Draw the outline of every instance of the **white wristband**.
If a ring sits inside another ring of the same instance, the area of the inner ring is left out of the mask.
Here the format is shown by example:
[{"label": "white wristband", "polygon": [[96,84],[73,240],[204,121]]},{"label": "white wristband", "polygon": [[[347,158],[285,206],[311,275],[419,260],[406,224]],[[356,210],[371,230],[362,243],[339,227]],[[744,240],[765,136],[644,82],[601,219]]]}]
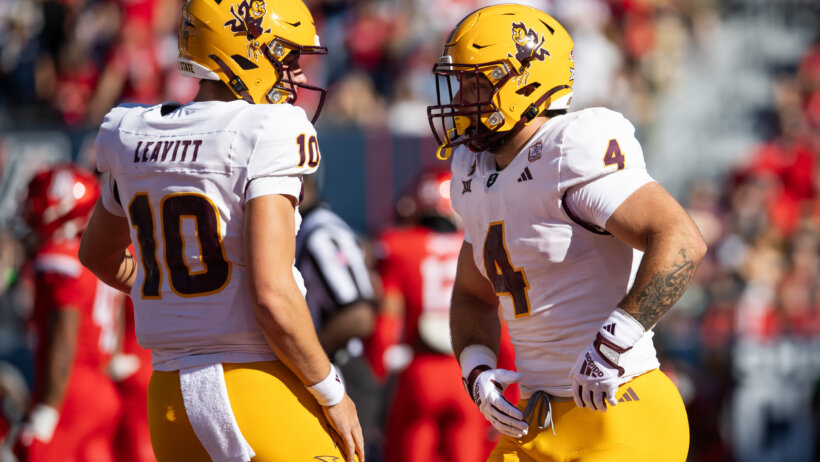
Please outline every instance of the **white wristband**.
[{"label": "white wristband", "polygon": [[606,339],[621,347],[630,348],[642,337],[645,331],[643,326],[632,316],[620,308],[616,308],[610,315],[601,327],[600,332]]},{"label": "white wristband", "polygon": [[331,364],[329,373],[327,377],[321,381],[311,386],[307,386],[307,388],[315,398],[319,404],[326,407],[335,405],[342,401],[345,394],[345,387],[333,364]]},{"label": "white wristband", "polygon": [[474,368],[481,365],[489,366],[491,369],[495,369],[497,365],[497,358],[495,353],[487,346],[480,344],[473,344],[464,348],[459,356],[459,362],[461,366],[462,373],[462,377],[467,378]]}]

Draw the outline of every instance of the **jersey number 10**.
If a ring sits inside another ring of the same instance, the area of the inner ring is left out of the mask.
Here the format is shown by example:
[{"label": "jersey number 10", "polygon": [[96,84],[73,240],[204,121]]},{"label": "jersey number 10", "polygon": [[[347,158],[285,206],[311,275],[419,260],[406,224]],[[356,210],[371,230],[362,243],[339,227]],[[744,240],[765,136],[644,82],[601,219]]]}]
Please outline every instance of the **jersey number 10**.
[{"label": "jersey number 10", "polygon": [[[227,260],[221,240],[218,212],[213,203],[205,196],[195,193],[179,193],[165,196],[161,201],[159,218],[161,223],[160,229],[164,243],[164,262],[170,276],[170,287],[176,294],[184,297],[201,296],[215,293],[224,288],[230,278],[231,266]],[[155,233],[155,216],[147,193],[136,193],[130,203],[128,209],[133,227],[137,228],[137,236],[144,273],[142,288],[142,298],[162,298],[160,293],[162,275],[157,256],[157,245]],[[196,235],[200,251],[199,258],[205,268],[200,271],[191,271],[186,262],[184,252],[185,244],[181,229],[183,217],[193,218],[196,224]]]}]

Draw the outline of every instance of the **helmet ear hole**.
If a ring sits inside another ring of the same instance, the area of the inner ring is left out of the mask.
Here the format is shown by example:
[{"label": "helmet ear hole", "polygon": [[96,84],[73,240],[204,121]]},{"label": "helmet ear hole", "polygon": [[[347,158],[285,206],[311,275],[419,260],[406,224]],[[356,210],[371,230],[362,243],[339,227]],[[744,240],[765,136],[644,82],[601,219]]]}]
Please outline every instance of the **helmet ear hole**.
[{"label": "helmet ear hole", "polygon": [[517,90],[516,89],[516,94],[522,95],[526,97],[529,96],[534,91],[541,86],[541,84],[537,82],[535,82]]},{"label": "helmet ear hole", "polygon": [[246,58],[242,56],[234,53],[231,57],[237,65],[239,65],[241,69],[246,70],[250,70],[257,69],[258,66]]}]

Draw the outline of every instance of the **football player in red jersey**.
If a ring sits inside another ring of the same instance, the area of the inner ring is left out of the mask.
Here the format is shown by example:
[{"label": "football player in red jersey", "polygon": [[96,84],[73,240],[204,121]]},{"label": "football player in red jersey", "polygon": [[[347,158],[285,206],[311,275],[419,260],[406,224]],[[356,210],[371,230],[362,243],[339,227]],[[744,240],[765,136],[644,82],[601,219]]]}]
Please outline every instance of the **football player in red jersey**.
[{"label": "football player in red jersey", "polygon": [[[385,352],[400,341],[411,347],[413,355],[409,365],[400,373],[395,391],[389,405],[385,447],[385,460],[431,462],[441,461],[472,462],[486,459],[494,443],[493,432],[459,382],[460,370],[451,350],[448,320],[450,301],[459,251],[463,234],[449,201],[450,172],[425,171],[412,186],[411,193],[404,196],[397,203],[398,214],[410,224],[384,232],[379,241],[380,253],[379,271],[384,289],[384,300],[372,341],[371,362],[383,373]],[[513,368],[512,349],[508,340],[502,349],[509,354],[501,360]],[[509,395],[515,402],[517,389],[512,389]],[[487,444],[465,443],[482,441]]]},{"label": "football player in red jersey", "polygon": [[72,165],[62,165],[37,175],[29,182],[27,195],[22,205],[23,217],[34,235],[37,247],[29,264],[33,275],[35,292],[32,319],[36,349],[36,375],[31,408],[18,435],[16,451],[21,459],[35,462],[72,460],[102,462],[113,461],[112,445],[115,428],[120,411],[120,403],[114,384],[104,372],[117,341],[115,307],[122,301],[118,292],[102,283],[88,270],[81,265],[77,256],[82,232],[100,193],[97,180],[90,172]]},{"label": "football player in red jersey", "polygon": [[126,297],[123,313],[122,344],[121,351],[112,358],[109,373],[115,381],[123,406],[123,410],[114,442],[114,448],[117,462],[156,462],[150,439],[147,409],[147,393],[152,371],[151,362],[151,350],[145,349],[138,345],[135,332],[134,315],[134,307],[130,297]]}]

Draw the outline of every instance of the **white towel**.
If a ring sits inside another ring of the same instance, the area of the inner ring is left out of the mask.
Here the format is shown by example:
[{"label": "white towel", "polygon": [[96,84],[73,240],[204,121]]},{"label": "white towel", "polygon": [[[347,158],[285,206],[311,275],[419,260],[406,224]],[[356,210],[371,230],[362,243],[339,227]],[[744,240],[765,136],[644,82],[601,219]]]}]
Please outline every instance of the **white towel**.
[{"label": "white towel", "polygon": [[224,378],[222,363],[180,369],[180,383],[185,409],[193,430],[214,462],[248,462],[256,455],[241,433],[231,407]]}]

